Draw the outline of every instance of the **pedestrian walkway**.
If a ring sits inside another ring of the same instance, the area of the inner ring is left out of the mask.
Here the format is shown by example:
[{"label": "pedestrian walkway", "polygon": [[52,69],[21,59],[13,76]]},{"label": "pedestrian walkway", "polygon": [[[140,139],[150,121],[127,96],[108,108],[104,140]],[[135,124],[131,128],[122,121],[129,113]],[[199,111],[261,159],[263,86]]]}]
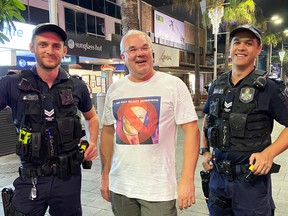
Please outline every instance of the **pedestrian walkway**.
[{"label": "pedestrian walkway", "polygon": [[[82,194],[83,216],[113,216],[111,209],[110,203],[109,203],[102,199],[99,188],[100,182],[100,174],[101,166],[99,158],[98,158],[93,161],[93,165],[91,170],[83,170]],[[273,185],[273,197],[277,207],[275,216],[287,216],[288,196],[288,177],[287,173],[288,167],[288,150],[277,157],[274,161],[276,163],[281,164],[280,173],[272,175]],[[179,212],[179,216],[207,216],[208,214],[206,203],[204,199],[202,191],[200,175],[199,173],[202,168],[202,159],[200,155],[195,176],[195,182],[196,204],[190,208]],[[17,177],[18,173],[19,159],[15,154],[0,157],[0,188],[7,187],[11,187],[14,179]],[[182,161],[182,152],[183,134],[180,129],[178,134],[177,159],[177,176],[180,176]],[[273,140],[277,137],[280,131],[283,127],[276,123],[273,133]],[[4,215],[2,208],[0,206],[0,215]],[[199,121],[199,128],[201,128],[202,122],[202,118]]]}]

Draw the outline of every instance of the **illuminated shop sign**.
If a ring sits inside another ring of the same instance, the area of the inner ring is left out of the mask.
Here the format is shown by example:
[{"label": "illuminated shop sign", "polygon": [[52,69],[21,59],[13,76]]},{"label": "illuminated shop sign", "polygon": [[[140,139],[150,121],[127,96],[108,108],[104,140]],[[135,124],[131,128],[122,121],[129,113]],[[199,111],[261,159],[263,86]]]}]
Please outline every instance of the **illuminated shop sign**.
[{"label": "illuminated shop sign", "polygon": [[160,67],[179,67],[179,50],[174,48],[169,47],[155,44],[153,44],[154,60],[154,64],[159,66]]},{"label": "illuminated shop sign", "polygon": [[155,11],[154,14],[154,21],[155,37],[182,44],[183,42],[184,44],[184,22],[182,22],[178,20],[164,14],[157,11]]},{"label": "illuminated shop sign", "polygon": [[[29,68],[35,65],[36,63],[36,61],[34,57],[18,56],[16,57],[17,61],[17,66],[21,68]],[[68,55],[64,57],[61,62],[61,65],[66,65],[73,64],[77,63],[76,58],[76,56],[72,56]]]},{"label": "illuminated shop sign", "polygon": [[94,65],[93,70],[96,71],[100,71],[111,70],[115,72],[117,72],[121,71],[121,72],[125,70],[125,65],[123,64],[114,64],[112,65]]},{"label": "illuminated shop sign", "polygon": [[15,31],[12,27],[11,30],[11,36],[9,33],[9,29],[6,23],[4,21],[4,27],[2,33],[10,39],[10,42],[5,42],[4,44],[0,43],[0,47],[2,48],[6,48],[22,50],[29,50],[29,44],[31,40],[32,34],[32,32],[35,27],[35,25],[32,25],[24,23],[17,22],[13,22],[16,28],[16,30]]},{"label": "illuminated shop sign", "polygon": [[110,41],[92,36],[87,36],[79,35],[68,33],[67,44],[67,53],[71,55],[83,56],[87,57],[100,58],[106,58],[106,59],[119,57],[120,55],[119,46],[117,46]]}]

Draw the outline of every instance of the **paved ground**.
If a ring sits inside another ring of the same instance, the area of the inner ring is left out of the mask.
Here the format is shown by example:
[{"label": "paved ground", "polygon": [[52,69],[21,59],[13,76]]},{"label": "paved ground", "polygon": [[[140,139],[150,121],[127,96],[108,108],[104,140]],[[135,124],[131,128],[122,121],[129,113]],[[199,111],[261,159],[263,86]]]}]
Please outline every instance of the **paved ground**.
[{"label": "paved ground", "polygon": [[[111,209],[110,204],[102,199],[99,189],[100,175],[100,163],[99,159],[95,159],[91,170],[83,170],[82,200],[84,216],[113,216]],[[275,162],[282,165],[280,173],[276,174],[273,174],[273,196],[277,207],[276,212],[276,216],[287,216],[288,196],[288,177],[287,173],[288,167],[288,150],[274,160]],[[18,174],[17,172],[19,163],[18,158],[15,154],[0,157],[0,188],[11,186],[13,181]],[[207,216],[208,213],[205,201],[204,202],[201,186],[201,182],[199,173],[202,168],[201,163],[201,156],[198,162],[195,179],[196,193],[196,204],[189,209],[183,211],[179,211],[179,216]],[[177,150],[177,176],[179,176],[182,162],[182,151],[181,142],[183,139],[183,135],[179,129],[178,140],[179,144]],[[283,127],[276,124],[273,133],[273,138],[275,138]],[[3,210],[0,206],[0,215],[4,215]],[[203,120],[199,120],[199,126],[201,126]]]}]

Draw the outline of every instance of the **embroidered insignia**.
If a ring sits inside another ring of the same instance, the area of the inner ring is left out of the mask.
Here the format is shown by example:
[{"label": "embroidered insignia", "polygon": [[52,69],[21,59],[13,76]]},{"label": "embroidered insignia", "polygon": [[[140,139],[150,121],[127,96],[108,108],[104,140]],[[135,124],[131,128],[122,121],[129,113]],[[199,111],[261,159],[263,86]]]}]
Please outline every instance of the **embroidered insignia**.
[{"label": "embroidered insignia", "polygon": [[44,112],[46,121],[53,121],[54,119],[54,109],[50,110],[52,111],[44,110]]},{"label": "embroidered insignia", "polygon": [[223,94],[224,90],[223,88],[219,88],[215,87],[213,91],[213,94]]},{"label": "embroidered insignia", "polygon": [[255,89],[250,87],[245,87],[241,89],[241,90],[239,98],[241,102],[242,101],[244,103],[248,103],[252,101],[254,97],[255,91]]},{"label": "embroidered insignia", "polygon": [[231,112],[232,102],[227,103],[225,100],[224,105],[224,111],[227,112]]}]

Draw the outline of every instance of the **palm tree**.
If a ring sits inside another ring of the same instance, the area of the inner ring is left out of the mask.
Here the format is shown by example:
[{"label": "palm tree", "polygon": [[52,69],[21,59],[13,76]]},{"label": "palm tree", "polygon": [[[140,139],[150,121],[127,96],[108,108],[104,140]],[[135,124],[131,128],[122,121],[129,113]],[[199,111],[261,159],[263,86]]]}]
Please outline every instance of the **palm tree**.
[{"label": "palm tree", "polygon": [[[229,33],[231,30],[231,28],[235,27],[242,24],[253,24],[256,22],[256,18],[254,13],[255,11],[255,4],[254,0],[229,0],[225,2],[224,15],[222,19],[222,28],[226,35],[225,48],[225,58],[224,56],[225,64],[225,71],[228,71],[228,64],[229,48],[230,40]],[[224,4],[224,0],[210,0],[209,4],[213,7],[215,7]],[[207,18],[203,20],[208,20],[207,27],[211,26],[211,21]]]},{"label": "palm tree", "polygon": [[25,19],[21,16],[21,12],[19,11],[24,11],[26,8],[24,4],[22,4],[20,0],[0,0],[0,41],[3,45],[4,44],[6,40],[8,42],[11,40],[3,33],[2,33],[4,29],[4,24],[8,25],[7,26],[11,37],[11,35],[12,27],[15,31],[16,29],[16,28],[13,22],[14,17],[15,18],[20,21],[25,23]]},{"label": "palm tree", "polygon": [[281,33],[274,33],[268,32],[264,34],[262,40],[263,44],[267,45],[269,48],[269,54],[265,57],[267,57],[266,68],[266,69],[269,73],[271,71],[272,61],[271,63],[272,55],[272,47],[276,47],[279,42],[283,40]]},{"label": "palm tree", "polygon": [[131,29],[135,29],[140,30],[140,28],[138,16],[138,0],[122,0],[120,1],[121,11],[122,31],[123,35],[127,33],[127,31]]},{"label": "palm tree", "polygon": [[228,69],[228,65],[229,47],[230,42],[229,31],[230,33],[232,27],[243,24],[253,24],[256,22],[255,13],[254,15],[255,9],[255,4],[253,0],[230,0],[229,2],[230,4],[226,6],[225,7],[224,13],[223,20],[225,24],[224,31],[226,32],[225,51],[225,71],[229,70]]},{"label": "palm tree", "polygon": [[196,21],[195,44],[195,87],[194,102],[195,106],[199,106],[200,104],[200,98],[201,94],[200,89],[200,43],[200,0],[173,0],[175,1],[173,6],[176,8],[179,7],[183,8],[190,14],[195,13],[196,15]]}]

